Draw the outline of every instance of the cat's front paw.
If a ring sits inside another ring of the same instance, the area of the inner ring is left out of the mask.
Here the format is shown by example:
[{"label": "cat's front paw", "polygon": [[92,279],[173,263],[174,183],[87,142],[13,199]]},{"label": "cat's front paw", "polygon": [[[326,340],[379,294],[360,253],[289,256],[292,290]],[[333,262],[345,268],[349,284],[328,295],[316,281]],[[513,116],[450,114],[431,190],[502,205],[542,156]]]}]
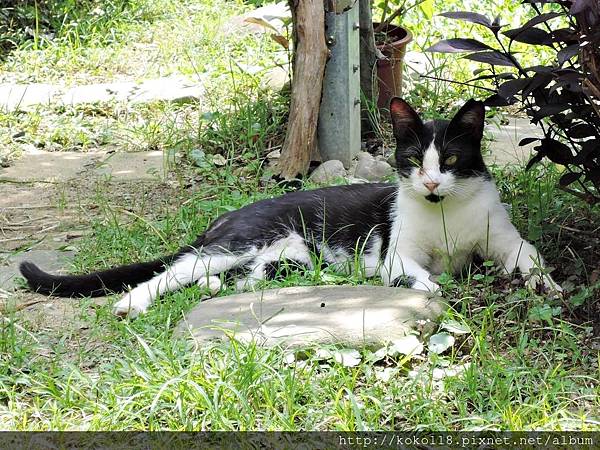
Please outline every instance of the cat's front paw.
[{"label": "cat's front paw", "polygon": [[526,281],[526,285],[528,289],[535,291],[541,286],[545,292],[556,295],[562,295],[563,291],[562,287],[552,279],[550,275],[544,274],[539,274],[531,274]]},{"label": "cat's front paw", "polygon": [[428,279],[418,279],[418,277],[412,286],[413,290],[414,289],[432,292],[432,293],[436,292],[440,293],[440,286],[437,284],[433,282]]},{"label": "cat's front paw", "polygon": [[219,277],[213,276],[209,276],[207,277],[202,277],[197,281],[197,285],[208,290],[211,296],[213,296],[220,292],[224,287]]},{"label": "cat's front paw", "polygon": [[141,314],[146,313],[149,306],[148,302],[144,300],[136,298],[135,294],[129,292],[120,300],[113,305],[112,311],[114,315],[121,317],[127,317],[134,318]]}]

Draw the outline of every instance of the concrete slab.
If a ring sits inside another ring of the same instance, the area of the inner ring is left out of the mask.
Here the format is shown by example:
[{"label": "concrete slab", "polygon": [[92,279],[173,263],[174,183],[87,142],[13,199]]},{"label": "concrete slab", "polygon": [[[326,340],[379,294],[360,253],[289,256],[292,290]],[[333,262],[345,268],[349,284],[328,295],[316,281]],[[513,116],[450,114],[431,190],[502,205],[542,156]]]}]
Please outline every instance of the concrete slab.
[{"label": "concrete slab", "polygon": [[59,273],[65,269],[69,265],[73,258],[74,252],[68,251],[36,250],[33,250],[13,256],[6,254],[0,254],[0,288],[6,291],[14,290],[17,279],[21,276],[18,267],[21,262],[26,261],[30,261],[40,266],[43,270],[55,273]]},{"label": "concrete slab", "polygon": [[86,153],[76,152],[48,152],[36,150],[36,151],[26,153],[10,167],[0,169],[0,181],[35,182],[62,181],[66,181],[77,177],[90,166],[95,164],[101,157],[105,155],[105,152],[90,152]]},{"label": "concrete slab", "polygon": [[132,82],[110,83],[77,86],[70,89],[61,97],[60,103],[67,105],[102,102],[119,101],[125,101],[131,103],[145,103],[153,101],[184,101],[203,98],[204,92],[203,85],[180,76],[173,76],[150,80],[146,80],[140,83]]},{"label": "concrete slab", "polygon": [[296,347],[314,344],[339,343],[358,346],[380,345],[404,336],[412,329],[418,326],[418,321],[428,321],[429,329],[445,309],[445,302],[439,297],[419,290],[373,286],[319,286],[315,287],[295,287],[246,293],[206,300],[192,309],[176,327],[175,336],[191,336],[200,342],[221,338],[233,333],[237,340],[248,341],[253,340],[262,345]]},{"label": "concrete slab", "polygon": [[7,111],[12,111],[27,107],[34,105],[46,105],[51,103],[55,97],[60,91],[59,87],[48,84],[0,84],[0,109]]},{"label": "concrete slab", "polygon": [[526,137],[544,137],[541,128],[531,124],[528,118],[524,118],[508,116],[509,123],[500,127],[488,125],[485,130],[493,135],[494,140],[491,144],[489,153],[485,158],[486,164],[495,164],[501,166],[507,166],[514,165],[525,166],[529,160],[533,151],[533,147],[537,145],[537,142],[520,148],[518,144],[520,140]]},{"label": "concrete slab", "polygon": [[163,151],[149,151],[151,152],[127,153],[114,153],[109,155],[100,162],[96,169],[92,173],[97,176],[109,176],[114,179],[122,181],[141,180],[149,180],[164,179],[167,169],[167,165]]},{"label": "concrete slab", "polygon": [[166,77],[138,82],[133,81],[129,82],[103,83],[77,86],[70,88],[58,85],[42,84],[0,84],[0,109],[7,111],[12,111],[38,105],[52,105],[56,106],[103,102],[122,101],[130,103],[146,103],[154,101],[185,101],[201,99],[204,95],[204,87],[202,81],[192,80],[180,75]]}]

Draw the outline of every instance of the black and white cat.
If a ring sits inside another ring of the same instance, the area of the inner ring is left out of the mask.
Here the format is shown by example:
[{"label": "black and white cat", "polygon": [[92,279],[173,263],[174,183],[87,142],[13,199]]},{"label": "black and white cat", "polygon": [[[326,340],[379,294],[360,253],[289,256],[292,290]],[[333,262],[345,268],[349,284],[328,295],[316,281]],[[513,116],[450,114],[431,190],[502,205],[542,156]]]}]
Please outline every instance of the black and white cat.
[{"label": "black and white cat", "polygon": [[221,216],[192,244],[175,254],[155,261],[123,266],[86,275],[58,276],[47,274],[30,262],[23,262],[20,269],[32,289],[46,294],[91,296],[126,290],[128,286],[134,286],[114,307],[115,314],[134,316],[146,312],[153,300],[162,294],[195,283],[216,293],[223,287],[219,275],[235,269],[244,269],[245,277],[237,283],[240,290],[266,278],[271,265],[285,259],[312,268],[317,254],[324,262],[352,269],[358,256],[360,270],[368,277],[380,275],[385,285],[404,284],[417,289],[435,291],[439,287],[430,277],[445,270],[460,270],[474,254],[493,259],[508,273],[518,268],[531,288],[541,283],[547,290],[562,291],[549,275],[540,275],[543,261],[536,249],[522,238],[510,221],[481,155],[481,142],[484,124],[484,106],[480,101],[468,100],[451,121],[437,120],[423,123],[417,113],[402,99],[394,98],[389,106],[397,145],[396,158],[400,182],[393,184],[358,184],[289,193],[278,198],[262,200]]}]

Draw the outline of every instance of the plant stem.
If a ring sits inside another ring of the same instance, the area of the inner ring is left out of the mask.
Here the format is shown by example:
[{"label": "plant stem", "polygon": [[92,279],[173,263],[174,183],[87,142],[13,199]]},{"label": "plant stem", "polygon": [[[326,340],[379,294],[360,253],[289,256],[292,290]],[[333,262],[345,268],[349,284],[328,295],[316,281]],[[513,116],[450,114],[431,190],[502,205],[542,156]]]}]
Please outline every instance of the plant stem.
[{"label": "plant stem", "polygon": [[432,79],[432,80],[448,82],[461,85],[472,87],[494,93],[496,93],[497,92],[493,89],[489,88],[470,83],[453,80],[440,77],[425,75],[419,75],[421,79],[422,78]]}]

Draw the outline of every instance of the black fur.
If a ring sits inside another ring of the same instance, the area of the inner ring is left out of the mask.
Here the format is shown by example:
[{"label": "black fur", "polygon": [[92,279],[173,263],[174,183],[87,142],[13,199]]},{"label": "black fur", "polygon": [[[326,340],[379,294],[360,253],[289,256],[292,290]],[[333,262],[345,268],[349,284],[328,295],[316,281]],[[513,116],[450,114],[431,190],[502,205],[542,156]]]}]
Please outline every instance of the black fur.
[{"label": "black fur", "polygon": [[155,273],[162,271],[174,260],[177,255],[170,255],[153,261],[122,266],[85,275],[75,275],[61,276],[49,274],[41,270],[34,264],[30,262],[22,262],[19,268],[22,275],[27,281],[31,289],[43,294],[67,297],[80,296],[100,296],[125,290],[128,285],[132,286],[148,280],[153,277]]},{"label": "black fur", "polygon": [[309,247],[318,255],[321,243],[326,242],[328,246],[341,247],[352,254],[368,237],[381,236],[383,249],[388,247],[390,220],[389,213],[397,188],[394,184],[374,183],[331,187],[308,191],[292,192],[277,198],[262,200],[222,215],[190,246],[182,248],[177,254],[151,262],[128,265],[86,275],[72,276],[56,276],[45,273],[32,263],[22,262],[20,269],[31,289],[42,293],[63,296],[96,296],[125,290],[128,284],[132,286],[148,280],[161,271],[178,256],[195,248],[207,253],[220,253],[224,250],[238,253],[251,247],[269,245],[292,230],[304,237]]}]

